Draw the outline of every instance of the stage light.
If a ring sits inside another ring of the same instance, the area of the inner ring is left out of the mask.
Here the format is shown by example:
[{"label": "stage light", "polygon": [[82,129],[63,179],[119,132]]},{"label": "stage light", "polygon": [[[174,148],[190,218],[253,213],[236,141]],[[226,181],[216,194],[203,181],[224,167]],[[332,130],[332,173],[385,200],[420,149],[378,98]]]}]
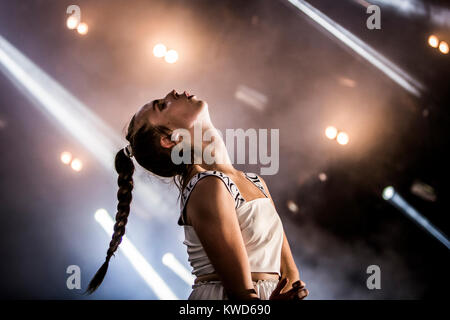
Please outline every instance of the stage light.
[{"label": "stage light", "polygon": [[[130,262],[134,268],[152,290],[160,299],[171,300],[177,300],[177,297],[153,268],[136,248],[130,240],[124,234],[119,248]],[[109,236],[113,235],[114,225],[114,221],[105,209],[100,209],[95,212],[95,219],[102,227]]]},{"label": "stage light", "polygon": [[339,132],[336,139],[337,141],[340,145],[344,145],[348,144],[349,140],[349,137],[347,133],[343,132]]},{"label": "stage light", "polygon": [[406,90],[419,98],[425,86],[421,83],[371,47],[346,29],[311,5],[307,1],[301,0],[288,0],[291,4],[308,16],[343,43],[378,69]]},{"label": "stage light", "polygon": [[67,28],[69,29],[73,29],[77,28],[77,27],[79,23],[78,19],[74,16],[69,16],[66,21]]},{"label": "stage light", "polygon": [[153,52],[154,56],[160,58],[165,56],[167,52],[166,46],[163,44],[156,44],[153,49]]},{"label": "stage light", "polygon": [[395,190],[392,186],[389,186],[387,187],[383,190],[382,195],[383,199],[388,200],[389,200],[394,196]]},{"label": "stage light", "polygon": [[65,164],[69,164],[71,162],[72,158],[72,154],[69,152],[62,152],[60,157],[61,161]]},{"label": "stage light", "polygon": [[84,35],[88,33],[88,25],[85,23],[83,22],[78,25],[77,30],[79,34]]},{"label": "stage light", "polygon": [[431,47],[436,48],[437,48],[439,43],[439,39],[434,35],[430,35],[428,39],[428,43]]},{"label": "stage light", "polygon": [[288,200],[287,202],[287,206],[290,211],[294,213],[297,213],[299,209],[297,204],[293,201],[292,200]]},{"label": "stage light", "polygon": [[331,140],[335,139],[338,133],[338,130],[333,126],[328,126],[325,130],[325,134],[327,138]]},{"label": "stage light", "polygon": [[445,234],[444,234],[431,223],[424,217],[415,209],[410,205],[396,192],[392,186],[389,186],[384,189],[382,193],[382,197],[391,204],[398,209],[416,223],[447,247],[447,249],[450,249],[450,243]]},{"label": "stage light", "polygon": [[166,62],[171,64],[176,62],[178,59],[178,54],[176,50],[170,49],[172,50],[168,50],[165,56],[165,60]]},{"label": "stage light", "polygon": [[318,176],[319,180],[323,182],[327,180],[327,175],[325,173],[321,172]]},{"label": "stage light", "polygon": [[81,171],[81,170],[83,166],[82,161],[80,159],[74,158],[76,159],[73,159],[71,163],[71,167],[73,170],[78,172]]},{"label": "stage light", "polygon": [[195,277],[178,261],[172,253],[167,253],[163,255],[162,260],[163,264],[167,266],[176,274],[190,286],[194,284]]},{"label": "stage light", "polygon": [[439,45],[439,50],[444,54],[448,54],[449,52],[449,47],[447,43],[448,42],[442,41],[441,41]]}]

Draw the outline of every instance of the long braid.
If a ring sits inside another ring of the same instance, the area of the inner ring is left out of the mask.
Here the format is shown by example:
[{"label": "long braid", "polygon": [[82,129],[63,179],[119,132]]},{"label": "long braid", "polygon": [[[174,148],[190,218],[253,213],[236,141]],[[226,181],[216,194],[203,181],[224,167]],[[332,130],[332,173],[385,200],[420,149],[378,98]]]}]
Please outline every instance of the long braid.
[{"label": "long braid", "polygon": [[117,206],[117,212],[115,220],[114,231],[110,242],[105,261],[90,282],[88,287],[86,293],[91,294],[99,287],[103,280],[107,271],[110,259],[114,254],[122,241],[122,238],[125,233],[125,227],[127,223],[130,210],[130,204],[132,200],[133,181],[132,177],[135,169],[133,162],[125,153],[123,149],[116,154],[115,161],[115,168],[119,176],[117,181],[118,183],[119,189],[117,193],[117,197],[119,202]]},{"label": "long braid", "polygon": [[[136,122],[136,113],[132,118],[129,124],[126,139],[132,147],[133,156],[137,163],[149,171],[161,177],[174,177],[175,182],[181,191],[185,186],[189,175],[192,169],[192,165],[182,164],[174,164],[171,158],[171,152],[161,147],[160,140],[161,136],[170,134],[170,130],[162,126],[154,126],[147,122],[142,125],[138,128],[135,128]],[[132,159],[128,157],[123,149],[116,154],[115,161],[115,168],[118,174],[118,183],[119,189],[117,195],[118,201],[116,219],[114,227],[114,232],[111,239],[105,261],[90,282],[85,293],[92,294],[101,284],[106,274],[110,260],[118,248],[125,233],[125,227],[127,223],[130,210],[130,204],[132,200],[133,179],[132,178],[135,168]],[[145,106],[152,106],[151,102]],[[192,159],[193,161],[193,153],[191,153]]]}]

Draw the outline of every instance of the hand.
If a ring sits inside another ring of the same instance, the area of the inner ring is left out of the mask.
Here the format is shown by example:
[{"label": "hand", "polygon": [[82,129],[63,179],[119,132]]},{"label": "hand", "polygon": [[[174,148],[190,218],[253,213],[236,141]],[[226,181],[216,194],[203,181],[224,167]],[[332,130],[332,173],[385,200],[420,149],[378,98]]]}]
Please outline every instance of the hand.
[{"label": "hand", "polygon": [[282,278],[279,282],[277,286],[272,293],[269,300],[301,300],[305,298],[310,292],[305,288],[305,283],[300,280],[294,282],[291,289],[283,293],[281,291],[289,281],[287,278]]},{"label": "hand", "polygon": [[285,293],[294,287],[292,285],[300,279],[298,273],[296,274],[289,274],[281,275],[280,280],[283,278],[287,278],[287,282],[284,286],[280,292],[281,293]]}]

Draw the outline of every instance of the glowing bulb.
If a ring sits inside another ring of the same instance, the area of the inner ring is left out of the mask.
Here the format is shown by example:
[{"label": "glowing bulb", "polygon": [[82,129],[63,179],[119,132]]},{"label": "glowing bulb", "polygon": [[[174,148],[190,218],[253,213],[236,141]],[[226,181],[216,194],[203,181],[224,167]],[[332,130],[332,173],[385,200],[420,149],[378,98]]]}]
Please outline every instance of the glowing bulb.
[{"label": "glowing bulb", "polygon": [[80,160],[76,158],[72,160],[71,164],[71,168],[75,171],[81,171],[81,170],[83,166],[81,160]]},{"label": "glowing bulb", "polygon": [[324,172],[320,172],[318,176],[319,180],[323,182],[327,180],[327,176]]},{"label": "glowing bulb", "polygon": [[336,128],[332,126],[330,126],[326,128],[325,133],[326,137],[331,140],[336,138],[338,132]]},{"label": "glowing bulb", "polygon": [[167,52],[166,46],[163,44],[158,44],[154,46],[153,51],[154,56],[160,58],[165,56]]},{"label": "glowing bulb", "polygon": [[445,41],[441,41],[439,45],[439,50],[444,54],[448,54],[449,52],[449,47],[447,43]]},{"label": "glowing bulb", "polygon": [[383,191],[382,194],[383,199],[388,200],[389,200],[394,196],[395,192],[394,188],[391,186],[386,187]]},{"label": "glowing bulb", "polygon": [[428,43],[431,47],[436,48],[438,47],[439,39],[434,35],[430,35],[428,39]]},{"label": "glowing bulb", "polygon": [[62,152],[60,157],[61,161],[65,164],[69,164],[71,162],[72,158],[72,154],[69,152]]},{"label": "glowing bulb", "polygon": [[292,200],[288,200],[287,202],[287,206],[290,211],[294,213],[297,213],[299,209],[297,204],[293,201]]},{"label": "glowing bulb", "polygon": [[168,51],[167,52],[165,56],[165,61],[168,63],[175,63],[178,59],[178,52],[172,49]]},{"label": "glowing bulb", "polygon": [[67,28],[70,29],[74,29],[78,26],[79,22],[77,18],[74,16],[69,16],[66,21]]},{"label": "glowing bulb", "polygon": [[78,25],[77,30],[79,34],[83,35],[87,34],[88,30],[88,25],[85,23],[83,22]]},{"label": "glowing bulb", "polygon": [[348,144],[349,140],[349,138],[348,134],[344,132],[340,132],[337,136],[337,142],[342,145],[344,145]]}]

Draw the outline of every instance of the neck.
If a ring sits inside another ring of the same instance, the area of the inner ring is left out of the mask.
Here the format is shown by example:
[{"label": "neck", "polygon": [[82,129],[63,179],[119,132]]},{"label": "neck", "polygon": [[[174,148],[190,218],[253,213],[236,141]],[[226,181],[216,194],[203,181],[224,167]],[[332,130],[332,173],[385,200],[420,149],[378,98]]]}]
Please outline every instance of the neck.
[{"label": "neck", "polygon": [[[205,134],[205,139],[208,139],[210,141],[202,141],[202,150],[201,163],[197,163],[193,164],[193,168],[194,174],[199,172],[215,170],[220,171],[226,174],[234,174],[237,170],[233,166],[229,156],[228,151],[222,137],[216,128],[212,125],[202,128],[203,134]],[[211,155],[213,160],[212,163],[207,158],[211,158]]]}]

